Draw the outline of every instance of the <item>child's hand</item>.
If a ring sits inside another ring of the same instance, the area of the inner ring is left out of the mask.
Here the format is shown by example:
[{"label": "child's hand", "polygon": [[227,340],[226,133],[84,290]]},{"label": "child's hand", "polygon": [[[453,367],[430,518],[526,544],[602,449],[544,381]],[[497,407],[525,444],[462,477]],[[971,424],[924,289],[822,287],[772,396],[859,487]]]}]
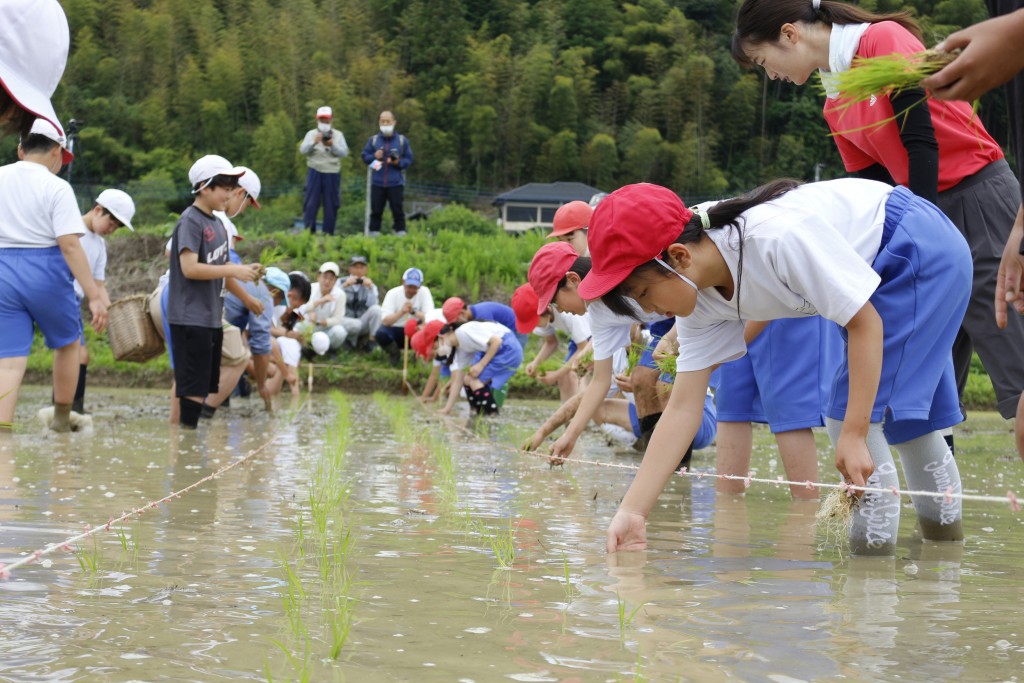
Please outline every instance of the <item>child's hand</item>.
[{"label": "child's hand", "polygon": [[243,265],[236,265],[232,266],[232,277],[234,277],[238,280],[244,282],[252,282],[258,279],[260,270],[260,264],[256,263],[255,264]]},{"label": "child's hand", "polygon": [[486,367],[486,364],[479,362],[471,366],[469,370],[469,374],[474,378],[478,378],[483,371]]},{"label": "child's hand", "polygon": [[572,454],[576,439],[569,436],[570,435],[566,432],[553,443],[549,452],[549,461],[554,464],[560,464]]},{"label": "child's hand", "polygon": [[106,327],[108,319],[107,306],[98,297],[93,300],[89,300],[89,305],[92,318],[91,325],[96,332],[102,332]]},{"label": "child's hand", "polygon": [[608,554],[620,551],[642,550],[646,548],[646,518],[638,513],[625,511],[620,508],[613,518],[607,530],[606,547]]},{"label": "child's hand", "polygon": [[625,393],[632,393],[634,390],[634,386],[631,378],[629,375],[619,374],[614,375],[614,380],[619,390]]},{"label": "child's hand", "polygon": [[259,316],[264,312],[264,307],[262,302],[254,297],[248,296],[244,304],[247,309],[254,315]]},{"label": "child's hand", "polygon": [[446,406],[444,407],[439,409],[438,412],[441,415],[449,415],[452,409]]},{"label": "child's hand", "polygon": [[[856,486],[865,486],[874,469],[874,464],[865,440],[861,438],[846,436],[841,433],[836,446],[836,466],[846,482]],[[863,491],[852,492],[859,498],[863,495]]]},{"label": "child's hand", "polygon": [[537,364],[535,360],[526,365],[525,371],[527,375],[531,377],[535,377],[537,372]]}]

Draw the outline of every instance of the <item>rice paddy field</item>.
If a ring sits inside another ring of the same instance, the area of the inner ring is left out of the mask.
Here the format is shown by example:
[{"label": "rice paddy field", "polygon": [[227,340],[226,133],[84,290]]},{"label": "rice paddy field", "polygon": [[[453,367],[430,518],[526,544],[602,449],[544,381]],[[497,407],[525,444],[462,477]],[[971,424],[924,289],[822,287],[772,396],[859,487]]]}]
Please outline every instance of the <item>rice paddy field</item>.
[{"label": "rice paddy field", "polygon": [[[555,405],[510,399],[499,418],[474,424],[464,417],[438,420],[430,410],[400,396],[319,394],[266,416],[259,401],[236,400],[193,433],[167,426],[165,392],[91,390],[94,433],[49,434],[35,423],[35,411],[49,401],[49,389],[29,388],[21,396],[16,434],[0,443],[0,561],[9,566],[40,549],[57,548],[0,579],[0,681],[722,681],[912,680],[1013,681],[1024,678],[1024,515],[1003,504],[965,502],[965,544],[926,544],[915,535],[913,507],[905,500],[896,558],[852,558],[827,544],[815,528],[816,502],[793,503],[784,487],[754,484],[743,497],[716,495],[713,479],[674,478],[650,518],[648,551],[605,555],[604,532],[640,456],[588,431],[575,454],[593,463],[551,468],[544,459],[514,450]],[[976,414],[956,434],[965,492],[1024,494],[1024,466],[1016,456],[1007,424],[994,414]],[[770,478],[783,474],[771,437],[761,428],[756,431],[755,475]],[[821,480],[836,481],[826,436],[819,434]],[[171,496],[241,457],[245,462],[177,497]],[[713,469],[713,449],[695,453],[696,469]],[[108,526],[108,521],[143,505],[146,512]],[[61,547],[88,526],[102,530]]]}]

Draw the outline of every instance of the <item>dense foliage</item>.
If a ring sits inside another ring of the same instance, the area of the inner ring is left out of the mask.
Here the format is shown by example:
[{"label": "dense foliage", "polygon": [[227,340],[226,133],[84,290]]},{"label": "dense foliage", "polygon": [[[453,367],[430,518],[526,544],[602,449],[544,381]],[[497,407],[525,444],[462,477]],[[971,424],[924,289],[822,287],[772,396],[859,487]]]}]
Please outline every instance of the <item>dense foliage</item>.
[{"label": "dense foliage", "polygon": [[[375,128],[379,110],[393,108],[417,155],[411,175],[416,181],[502,191],[529,181],[582,180],[608,190],[624,182],[644,180],[667,184],[686,196],[722,195],[782,174],[805,178],[843,174],[822,117],[817,89],[766,81],[761,73],[741,71],[727,54],[736,0],[355,0],[63,0],[72,29],[72,52],[56,102],[62,118],[82,120],[80,173],[99,183],[127,185],[140,199],[178,197],[162,208],[180,210],[187,167],[198,154],[216,152],[257,169],[270,195],[295,189],[305,170],[296,148],[318,105],[330,104],[353,152],[345,166],[345,178],[357,187],[365,171],[357,155]],[[866,0],[859,4],[880,10],[909,9],[918,16],[930,41],[986,16],[982,0]],[[995,101],[981,110],[998,138],[1003,132],[1002,107]]]}]

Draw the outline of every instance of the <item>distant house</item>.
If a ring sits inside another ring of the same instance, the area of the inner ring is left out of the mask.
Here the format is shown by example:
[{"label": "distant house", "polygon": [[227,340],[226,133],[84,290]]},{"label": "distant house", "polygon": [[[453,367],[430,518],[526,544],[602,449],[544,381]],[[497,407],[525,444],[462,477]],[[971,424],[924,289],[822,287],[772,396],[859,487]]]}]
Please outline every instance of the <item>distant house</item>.
[{"label": "distant house", "polygon": [[601,190],[580,182],[556,182],[552,183],[530,183],[509,191],[498,196],[492,204],[500,209],[499,223],[505,231],[520,232],[535,228],[551,229],[555,211],[562,205],[575,200],[587,202],[596,194],[600,194]]}]

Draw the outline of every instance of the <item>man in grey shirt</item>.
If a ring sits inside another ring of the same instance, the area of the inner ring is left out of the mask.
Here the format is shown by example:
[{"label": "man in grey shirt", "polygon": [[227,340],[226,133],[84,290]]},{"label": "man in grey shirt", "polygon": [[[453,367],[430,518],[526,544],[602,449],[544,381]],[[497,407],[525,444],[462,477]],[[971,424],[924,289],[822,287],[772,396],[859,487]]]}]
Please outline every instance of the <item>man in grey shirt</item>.
[{"label": "man in grey shirt", "polygon": [[349,260],[348,276],[341,285],[346,297],[345,316],[340,323],[347,331],[347,343],[357,349],[364,347],[368,349],[374,344],[374,336],[381,323],[382,313],[379,303],[379,295],[377,286],[368,276],[368,261],[365,256],[355,255]]},{"label": "man in grey shirt", "polygon": [[299,148],[300,153],[306,156],[308,168],[304,194],[304,224],[311,232],[316,233],[316,218],[322,202],[323,205],[323,233],[333,235],[340,203],[340,182],[341,158],[348,156],[349,150],[342,132],[332,127],[333,113],[330,106],[321,106],[316,113],[317,127],[307,132]]}]

